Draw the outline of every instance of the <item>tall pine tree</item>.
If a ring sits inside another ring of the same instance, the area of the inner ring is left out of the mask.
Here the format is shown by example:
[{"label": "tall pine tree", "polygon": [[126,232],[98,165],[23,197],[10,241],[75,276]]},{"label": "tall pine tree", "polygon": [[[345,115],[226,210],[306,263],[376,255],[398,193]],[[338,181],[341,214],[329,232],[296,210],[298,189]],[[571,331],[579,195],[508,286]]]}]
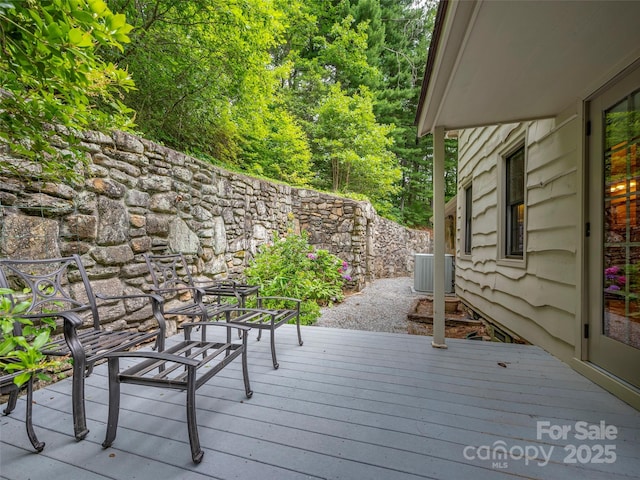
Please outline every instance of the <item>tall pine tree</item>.
[{"label": "tall pine tree", "polygon": [[[394,143],[392,148],[398,159],[403,173],[400,193],[395,201],[396,215],[399,220],[411,226],[423,226],[429,224],[432,213],[431,205],[432,191],[432,164],[433,158],[432,139],[428,136],[418,140],[414,123],[430,38],[434,23],[437,4],[432,2],[424,7],[416,7],[413,0],[380,0],[385,35],[378,66],[385,83],[379,87],[375,109],[376,117],[381,123],[394,124],[396,128],[393,133]],[[447,140],[447,192],[449,198],[455,194],[456,140]]]}]

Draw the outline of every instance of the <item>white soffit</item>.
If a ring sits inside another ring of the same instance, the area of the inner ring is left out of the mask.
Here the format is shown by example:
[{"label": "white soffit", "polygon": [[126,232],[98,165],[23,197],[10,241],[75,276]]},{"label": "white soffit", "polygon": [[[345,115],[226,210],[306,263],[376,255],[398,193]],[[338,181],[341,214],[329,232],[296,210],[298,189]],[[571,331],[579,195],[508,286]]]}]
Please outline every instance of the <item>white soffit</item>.
[{"label": "white soffit", "polygon": [[578,101],[583,100],[640,57],[640,1],[547,1],[543,0],[479,1],[450,1],[441,28],[440,38],[427,88],[417,119],[419,136],[428,133],[437,125],[448,130],[555,116]]}]

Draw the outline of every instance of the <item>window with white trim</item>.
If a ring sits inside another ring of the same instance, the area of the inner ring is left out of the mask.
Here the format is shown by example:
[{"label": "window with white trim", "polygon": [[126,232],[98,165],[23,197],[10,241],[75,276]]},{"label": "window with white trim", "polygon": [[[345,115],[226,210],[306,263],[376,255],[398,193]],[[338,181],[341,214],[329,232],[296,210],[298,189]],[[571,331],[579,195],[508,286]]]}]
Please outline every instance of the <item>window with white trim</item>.
[{"label": "window with white trim", "polygon": [[463,253],[466,255],[471,255],[472,249],[472,207],[473,203],[472,199],[473,193],[472,184],[469,184],[464,190],[464,199],[465,203],[464,210],[464,232]]},{"label": "window with white trim", "polygon": [[522,259],[524,254],[525,226],[525,205],[524,201],[525,187],[525,147],[523,145],[504,157],[505,166],[504,170],[505,174],[505,196],[504,213],[505,217],[504,242],[505,249],[504,254],[506,258]]}]

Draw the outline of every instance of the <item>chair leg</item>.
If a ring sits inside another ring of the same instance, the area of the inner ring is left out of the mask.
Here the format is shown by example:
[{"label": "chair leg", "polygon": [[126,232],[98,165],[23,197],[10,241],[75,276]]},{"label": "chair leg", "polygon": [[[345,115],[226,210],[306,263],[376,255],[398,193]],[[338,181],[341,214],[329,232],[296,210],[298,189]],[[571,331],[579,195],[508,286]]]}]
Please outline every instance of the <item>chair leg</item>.
[{"label": "chair leg", "polygon": [[45,448],[45,443],[39,441],[37,437],[33,428],[32,417],[33,393],[33,378],[29,378],[27,385],[26,412],[26,419],[25,419],[27,434],[30,441],[33,446],[37,452],[41,452]]},{"label": "chair leg", "polygon": [[270,331],[270,342],[272,358],[274,369],[278,369],[279,368],[279,364],[277,361],[275,343],[275,329],[271,328]]},{"label": "chair leg", "polygon": [[76,440],[79,441],[85,438],[89,432],[89,431],[86,425],[86,414],[84,400],[84,392],[85,364],[84,359],[75,359],[73,364],[72,387],[72,407],[74,426],[74,432]]},{"label": "chair leg", "polygon": [[303,341],[301,336],[300,317],[298,314],[297,319],[297,330],[299,345],[302,346],[304,342]]},{"label": "chair leg", "polygon": [[156,339],[153,347],[151,348],[154,350],[160,352],[164,351],[165,345],[165,339],[163,333],[164,332],[159,332],[156,337]]},{"label": "chair leg", "polygon": [[253,392],[250,387],[249,377],[248,373],[247,352],[247,340],[248,332],[245,332],[243,340],[242,363],[243,378],[245,387],[245,390],[247,398],[252,398]]},{"label": "chair leg", "polygon": [[104,449],[111,446],[116,436],[119,417],[120,399],[119,363],[119,358],[109,358],[108,362],[109,390],[109,405],[107,429],[105,440],[102,445]]},{"label": "chair leg", "polygon": [[[156,336],[156,340],[152,349],[157,351],[159,352],[163,352],[165,347],[165,342],[164,331],[160,331]],[[165,368],[165,364],[163,362],[159,367],[159,372],[163,372]]]},{"label": "chair leg", "polygon": [[15,409],[17,402],[17,401],[19,394],[19,388],[15,387],[17,388],[11,390],[9,394],[9,397],[6,408],[3,410],[4,415],[8,415]]},{"label": "chair leg", "polygon": [[72,407],[75,439],[79,441],[85,438],[89,431],[86,425],[86,416],[84,400],[84,382],[86,363],[86,358],[84,350],[75,333],[74,328],[69,322],[64,321],[64,334],[65,340],[69,348],[73,362],[72,391]]},{"label": "chair leg", "polygon": [[[232,333],[230,328],[227,328],[226,338],[227,344],[228,345],[230,345],[232,340]],[[230,355],[230,351],[228,347],[225,351],[225,357],[227,357]],[[240,332],[240,330],[237,331]]]},{"label": "chair leg", "polygon": [[195,399],[196,393],[196,368],[192,366],[188,366],[187,385],[187,416],[188,432],[193,462],[197,464],[201,462],[203,457],[204,453],[200,447],[199,437],[197,428],[196,411]]}]

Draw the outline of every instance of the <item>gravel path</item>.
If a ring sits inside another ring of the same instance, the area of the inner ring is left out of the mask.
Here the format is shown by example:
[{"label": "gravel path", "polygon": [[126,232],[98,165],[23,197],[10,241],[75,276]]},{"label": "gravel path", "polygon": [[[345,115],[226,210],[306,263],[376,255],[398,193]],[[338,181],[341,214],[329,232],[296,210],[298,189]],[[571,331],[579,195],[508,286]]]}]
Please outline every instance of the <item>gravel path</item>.
[{"label": "gravel path", "polygon": [[321,309],[321,316],[315,325],[323,327],[328,327],[396,333],[407,333],[407,315],[414,300],[421,295],[412,292],[413,280],[410,276],[375,280],[360,292],[349,296],[341,304]]}]

